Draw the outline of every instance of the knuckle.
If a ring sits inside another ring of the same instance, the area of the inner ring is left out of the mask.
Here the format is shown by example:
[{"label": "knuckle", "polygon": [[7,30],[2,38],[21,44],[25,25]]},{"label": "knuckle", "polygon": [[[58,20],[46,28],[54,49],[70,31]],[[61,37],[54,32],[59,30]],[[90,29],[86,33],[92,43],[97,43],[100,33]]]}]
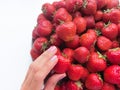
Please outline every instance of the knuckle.
[{"label": "knuckle", "polygon": [[42,81],[44,80],[44,74],[40,72],[37,72],[34,76],[35,81],[39,81],[37,82]]},{"label": "knuckle", "polygon": [[34,71],[35,72],[36,72],[40,69],[39,68],[35,63],[33,63],[30,65],[30,69]]}]

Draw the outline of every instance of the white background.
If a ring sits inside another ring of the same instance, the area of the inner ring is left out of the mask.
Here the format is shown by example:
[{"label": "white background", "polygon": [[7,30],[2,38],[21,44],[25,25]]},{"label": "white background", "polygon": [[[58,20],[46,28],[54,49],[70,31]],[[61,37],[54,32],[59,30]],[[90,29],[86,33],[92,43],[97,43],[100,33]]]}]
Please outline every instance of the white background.
[{"label": "white background", "polygon": [[54,0],[0,0],[0,90],[19,90],[22,82],[23,82],[25,76],[28,68],[31,62],[31,58],[29,53],[31,46],[31,37],[32,31],[35,25],[36,25],[36,21],[37,17],[41,11],[41,4],[44,2],[50,2]]}]

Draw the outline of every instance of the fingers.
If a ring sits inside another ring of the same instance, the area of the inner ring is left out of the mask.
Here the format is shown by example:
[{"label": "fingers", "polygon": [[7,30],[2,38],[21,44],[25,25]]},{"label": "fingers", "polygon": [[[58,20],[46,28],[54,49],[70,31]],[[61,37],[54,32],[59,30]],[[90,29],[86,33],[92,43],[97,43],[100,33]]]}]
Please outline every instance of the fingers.
[{"label": "fingers", "polygon": [[54,75],[50,78],[49,79],[46,84],[44,90],[54,90],[55,87],[58,81],[62,79],[66,76],[65,72],[64,74],[56,74]]}]

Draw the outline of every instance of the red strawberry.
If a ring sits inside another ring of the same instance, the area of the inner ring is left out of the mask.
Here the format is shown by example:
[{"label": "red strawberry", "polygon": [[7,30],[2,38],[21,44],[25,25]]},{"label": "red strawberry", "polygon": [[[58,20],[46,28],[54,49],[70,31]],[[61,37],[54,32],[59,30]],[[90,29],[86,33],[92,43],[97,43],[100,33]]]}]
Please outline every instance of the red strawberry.
[{"label": "red strawberry", "polygon": [[95,26],[95,20],[93,16],[85,16],[84,19],[86,20],[87,24],[87,28],[94,28]]},{"label": "red strawberry", "polygon": [[55,90],[60,90],[60,86],[58,85],[56,85],[54,89]]},{"label": "red strawberry", "polygon": [[56,10],[54,6],[53,5],[49,3],[45,3],[44,5],[43,3],[42,10],[44,14],[47,19],[52,20],[53,18],[53,14],[54,14]]},{"label": "red strawberry", "polygon": [[63,0],[59,1],[54,1],[52,5],[56,8],[56,10],[60,8],[66,8],[66,2]]},{"label": "red strawberry", "polygon": [[119,3],[119,0],[107,0],[107,4],[106,8],[109,9],[118,7]]},{"label": "red strawberry", "polygon": [[116,40],[115,39],[112,43],[112,48],[116,48],[119,47],[119,42]]},{"label": "red strawberry", "polygon": [[59,38],[65,41],[66,42],[73,40],[75,35],[76,35],[76,25],[72,22],[67,22],[65,23],[60,25],[56,28],[56,32]]},{"label": "red strawberry", "polygon": [[56,54],[57,56],[62,55],[62,54],[61,50],[57,47],[57,50]]},{"label": "red strawberry", "polygon": [[67,89],[66,86],[66,82],[63,82],[60,87],[60,90],[66,90]]},{"label": "red strawberry", "polygon": [[34,40],[38,38],[40,36],[38,36],[36,27],[35,27],[32,32],[32,39]]},{"label": "red strawberry", "polygon": [[79,63],[83,63],[87,62],[90,52],[89,51],[86,47],[80,47],[76,49],[75,48],[74,55],[75,61],[76,59]]},{"label": "red strawberry", "polygon": [[104,21],[105,23],[109,22],[111,17],[110,18],[110,14],[111,10],[107,9],[108,10],[104,10],[102,21],[103,19],[103,23]]},{"label": "red strawberry", "polygon": [[100,10],[99,10],[95,13],[94,17],[96,21],[100,21],[101,20],[103,16],[103,12]]},{"label": "red strawberry", "polygon": [[97,4],[97,9],[103,9],[107,4],[107,0],[96,0]]},{"label": "red strawberry", "polygon": [[103,86],[101,90],[116,90],[115,86],[112,84],[105,82],[104,81]]},{"label": "red strawberry", "polygon": [[115,49],[111,49],[107,51],[106,55],[109,61],[113,64],[120,64],[120,48],[113,48]]},{"label": "red strawberry", "polygon": [[92,74],[89,74],[86,80],[85,85],[87,89],[94,90],[101,90],[103,85],[103,82],[99,75],[95,73],[90,73]]},{"label": "red strawberry", "polygon": [[116,39],[116,38],[118,35],[118,28],[116,24],[112,23],[110,23],[110,24],[102,29],[102,35],[107,37],[108,38],[112,40]]},{"label": "red strawberry", "polygon": [[67,11],[72,12],[74,12],[78,10],[82,7],[83,1],[84,0],[65,0],[66,2],[66,7]]},{"label": "red strawberry", "polygon": [[34,51],[33,47],[30,52],[30,54],[32,58],[33,62],[38,56],[39,58],[40,53],[39,53],[35,51]]},{"label": "red strawberry", "polygon": [[81,10],[82,13],[86,15],[94,15],[95,14],[97,9],[97,5],[96,0],[84,0],[82,9]]},{"label": "red strawberry", "polygon": [[37,21],[38,24],[44,20],[46,20],[46,18],[43,13],[42,13],[38,16]]},{"label": "red strawberry", "polygon": [[72,21],[72,17],[67,11],[65,8],[62,8],[58,9],[54,15],[54,17],[53,22],[59,24],[64,22],[68,22]]},{"label": "red strawberry", "polygon": [[64,56],[58,55],[58,61],[53,70],[57,73],[61,74],[59,73],[65,73],[67,71],[70,64],[70,60],[66,58],[62,57]]},{"label": "red strawberry", "polygon": [[63,44],[63,41],[59,38],[57,34],[56,33],[50,36],[50,42],[52,45],[59,46]]},{"label": "red strawberry", "polygon": [[83,68],[83,74],[81,78],[81,81],[84,82],[85,82],[89,74],[89,72],[87,68]]},{"label": "red strawberry", "polygon": [[75,35],[72,41],[66,42],[65,43],[66,47],[70,48],[75,49],[80,46],[79,37],[78,35]]},{"label": "red strawberry", "polygon": [[83,33],[86,29],[87,22],[86,21],[83,17],[78,17],[74,18],[73,22],[76,24],[77,28],[77,33],[79,34]]},{"label": "red strawberry", "polygon": [[84,68],[80,65],[70,65],[70,66],[67,73],[70,80],[76,81],[80,79],[81,78],[83,74],[83,70]]},{"label": "red strawberry", "polygon": [[47,39],[43,37],[40,37],[38,38],[34,41],[33,46],[34,51],[39,52],[37,53],[41,53],[47,48],[48,40]]},{"label": "red strawberry", "polygon": [[94,52],[93,54],[92,52],[87,63],[87,67],[90,72],[95,72],[93,73],[97,72],[104,71],[107,66],[107,64],[105,60],[102,56],[102,55],[97,54],[99,53]]},{"label": "red strawberry", "polygon": [[65,48],[64,50],[63,48],[63,56],[64,56],[70,60],[72,63],[73,59],[74,51],[73,50],[69,48]]},{"label": "red strawberry", "polygon": [[83,90],[82,83],[80,81],[74,82],[76,81],[68,81],[66,84],[66,86],[67,90]]},{"label": "red strawberry", "polygon": [[53,27],[50,21],[46,20],[42,20],[36,27],[37,30],[37,34],[42,37],[47,36],[49,36],[50,35],[52,31],[52,27]]},{"label": "red strawberry", "polygon": [[120,86],[120,66],[118,65],[112,65],[108,67],[107,67],[105,71],[104,72],[104,80],[109,83],[114,84],[119,84]]},{"label": "red strawberry", "polygon": [[95,29],[100,31],[101,34],[101,31],[104,26],[104,22],[100,21],[99,23],[98,21],[95,25]]},{"label": "red strawberry", "polygon": [[102,51],[106,51],[112,47],[112,41],[109,39],[103,36],[99,36],[97,39],[97,47]]},{"label": "red strawberry", "polygon": [[118,25],[118,37],[120,37],[120,22]]},{"label": "red strawberry", "polygon": [[74,18],[82,16],[81,13],[82,12],[77,11],[76,12],[72,14],[73,19]]}]

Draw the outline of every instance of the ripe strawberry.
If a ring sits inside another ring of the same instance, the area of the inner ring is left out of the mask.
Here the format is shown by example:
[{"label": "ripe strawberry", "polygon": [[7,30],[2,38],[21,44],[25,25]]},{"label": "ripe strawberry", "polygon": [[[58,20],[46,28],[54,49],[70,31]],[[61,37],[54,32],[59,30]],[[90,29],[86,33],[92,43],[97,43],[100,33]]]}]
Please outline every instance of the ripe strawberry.
[{"label": "ripe strawberry", "polygon": [[119,3],[119,0],[107,0],[107,4],[106,8],[109,9],[118,7]]},{"label": "ripe strawberry", "polygon": [[85,66],[83,69],[83,74],[81,78],[81,81],[84,82],[85,82],[89,74],[89,72],[87,68]]},{"label": "ripe strawberry", "polygon": [[112,49],[109,49],[106,54],[107,57],[109,61],[113,64],[120,64],[120,48],[116,48]]},{"label": "ripe strawberry", "polygon": [[53,22],[59,24],[63,22],[68,22],[72,21],[72,17],[67,11],[65,8],[61,8],[59,9],[58,9],[54,15]]},{"label": "ripe strawberry", "polygon": [[82,83],[80,81],[74,82],[76,81],[71,81],[71,80],[67,82],[66,85],[67,90],[83,90]]},{"label": "ripe strawberry", "polygon": [[82,13],[86,15],[94,15],[95,14],[97,9],[97,5],[96,0],[84,0],[82,9],[81,10]]},{"label": "ripe strawberry", "polygon": [[111,17],[110,18],[110,14],[111,10],[107,9],[108,10],[104,10],[102,21],[103,19],[103,23],[104,21],[105,23],[109,22]]},{"label": "ripe strawberry", "polygon": [[95,13],[94,17],[96,22],[97,21],[100,21],[101,20],[103,16],[103,12],[100,10],[99,10]]},{"label": "ripe strawberry", "polygon": [[108,67],[107,67],[105,71],[104,72],[104,80],[109,83],[114,84],[119,84],[120,86],[120,66],[118,65],[112,65]]},{"label": "ripe strawberry", "polygon": [[84,0],[65,0],[66,2],[66,7],[67,11],[72,12],[74,12],[78,10],[82,7],[83,1]]},{"label": "ripe strawberry", "polygon": [[115,86],[112,84],[105,82],[104,81],[103,86],[101,90],[116,90]]},{"label": "ripe strawberry", "polygon": [[64,50],[63,48],[63,56],[64,56],[70,60],[71,63],[73,60],[74,51],[73,50],[69,48],[65,48]]},{"label": "ripe strawberry", "polygon": [[107,66],[107,64],[105,60],[102,56],[102,55],[97,54],[99,53],[94,52],[93,54],[92,52],[87,63],[87,67],[89,71],[94,73],[97,72],[104,71]]},{"label": "ripe strawberry", "polygon": [[90,52],[89,51],[86,47],[78,47],[76,50],[75,48],[74,55],[75,61],[76,59],[79,63],[83,63],[87,62]]},{"label": "ripe strawberry", "polygon": [[120,23],[116,26],[118,26],[118,37],[120,37]]},{"label": "ripe strawberry", "polygon": [[62,54],[61,50],[57,47],[57,50],[56,54],[57,56],[62,55]]},{"label": "ripe strawberry", "polygon": [[103,82],[99,75],[95,73],[90,73],[92,74],[89,74],[85,82],[85,85],[87,89],[94,90],[101,90],[103,85]]},{"label": "ripe strawberry", "polygon": [[116,38],[118,35],[118,28],[116,24],[112,23],[111,23],[105,27],[100,31],[102,31],[102,35],[112,40],[116,39]]},{"label": "ripe strawberry", "polygon": [[63,82],[60,86],[60,90],[66,90],[67,89],[66,86],[66,82]]},{"label": "ripe strawberry", "polygon": [[101,22],[96,22],[95,27],[95,29],[100,31],[101,34],[101,31],[104,26],[104,22],[100,21]]},{"label": "ripe strawberry", "polygon": [[63,44],[63,41],[58,37],[59,36],[55,33],[51,35],[50,38],[50,42],[52,45],[59,46]]},{"label": "ripe strawberry", "polygon": [[95,20],[93,16],[85,16],[84,19],[86,20],[87,24],[87,28],[89,29],[90,28],[94,28],[95,26]]},{"label": "ripe strawberry", "polygon": [[113,40],[115,41],[112,41],[112,48],[116,48],[119,47],[119,42],[117,40]]},{"label": "ripe strawberry", "polygon": [[59,1],[55,1],[51,4],[56,8],[56,10],[60,8],[66,8],[66,2],[63,0]]},{"label": "ripe strawberry", "polygon": [[32,39],[34,40],[38,38],[40,36],[38,36],[36,27],[35,27],[32,32]]},{"label": "ripe strawberry", "polygon": [[35,51],[34,51],[33,47],[30,52],[30,54],[32,58],[33,62],[38,56],[39,58],[40,53],[39,53]]},{"label": "ripe strawberry", "polygon": [[55,90],[60,90],[60,86],[58,85],[56,85],[54,89]]},{"label": "ripe strawberry", "polygon": [[82,16],[80,12],[78,11],[76,11],[76,12],[72,14],[72,16],[73,18],[80,17]]},{"label": "ripe strawberry", "polygon": [[97,39],[97,47],[102,51],[106,51],[112,47],[112,41],[109,39],[103,36],[99,36]]},{"label": "ripe strawberry", "polygon": [[96,0],[97,4],[97,9],[100,9],[98,10],[105,8],[105,7],[107,4],[107,0]]},{"label": "ripe strawberry", "polygon": [[60,55],[56,56],[58,57],[58,61],[54,68],[53,69],[55,72],[61,74],[61,73],[65,73],[68,69],[68,68],[70,65],[70,60]]},{"label": "ripe strawberry", "polygon": [[44,14],[47,19],[52,20],[53,18],[53,14],[54,14],[56,10],[54,6],[53,5],[49,3],[46,3],[42,5],[42,10]]},{"label": "ripe strawberry", "polygon": [[37,53],[41,53],[47,48],[48,40],[47,39],[43,37],[40,37],[38,38],[34,41],[33,46],[34,51],[39,52]]},{"label": "ripe strawberry", "polygon": [[86,21],[83,17],[78,17],[74,18],[73,22],[76,24],[77,28],[77,34],[79,34],[83,33],[86,29],[87,22]]},{"label": "ripe strawberry", "polygon": [[46,18],[42,12],[41,15],[40,13],[37,19],[37,22],[38,24],[44,20],[46,20]]},{"label": "ripe strawberry", "polygon": [[37,31],[37,34],[42,37],[47,36],[49,36],[51,34],[52,30],[52,25],[50,21],[46,20],[42,20],[36,27]]},{"label": "ripe strawberry", "polygon": [[56,28],[56,32],[59,38],[65,41],[66,42],[73,40],[75,35],[76,35],[76,25],[72,22],[67,22],[65,23],[60,25]]},{"label": "ripe strawberry", "polygon": [[67,74],[70,80],[77,81],[78,80],[82,77],[83,73],[83,69],[84,69],[81,65],[77,64],[79,65],[72,65],[74,64],[70,65],[69,69],[68,70]]},{"label": "ripe strawberry", "polygon": [[80,46],[79,37],[78,35],[75,35],[72,41],[66,42],[65,43],[66,47],[70,48],[75,49]]}]

